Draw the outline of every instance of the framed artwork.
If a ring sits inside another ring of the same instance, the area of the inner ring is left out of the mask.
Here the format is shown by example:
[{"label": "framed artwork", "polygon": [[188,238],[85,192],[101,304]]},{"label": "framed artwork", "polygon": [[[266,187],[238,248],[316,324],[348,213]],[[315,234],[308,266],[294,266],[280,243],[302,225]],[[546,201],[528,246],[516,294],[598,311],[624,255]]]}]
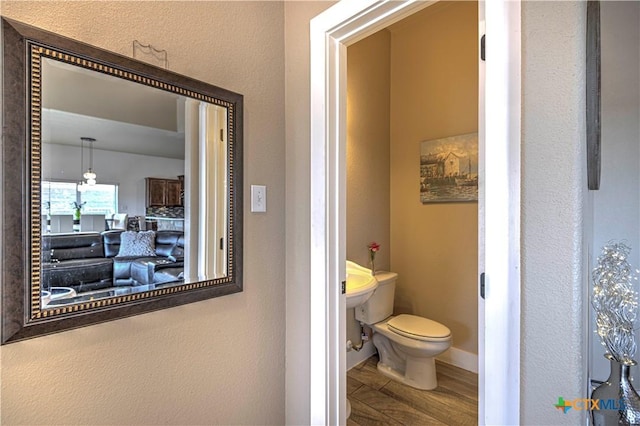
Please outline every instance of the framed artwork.
[{"label": "framed artwork", "polygon": [[461,202],[478,201],[478,133],[474,133],[421,142],[420,151],[420,200],[422,204],[445,202]]}]

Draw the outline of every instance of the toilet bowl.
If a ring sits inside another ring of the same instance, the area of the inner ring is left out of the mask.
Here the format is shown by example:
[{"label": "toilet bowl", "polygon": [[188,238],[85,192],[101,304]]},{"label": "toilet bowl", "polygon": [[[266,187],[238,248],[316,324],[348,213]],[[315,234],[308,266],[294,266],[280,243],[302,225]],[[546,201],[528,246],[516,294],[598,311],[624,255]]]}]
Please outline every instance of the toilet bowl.
[{"label": "toilet bowl", "polygon": [[398,275],[392,272],[378,272],[375,276],[380,284],[368,301],[355,308],[356,319],[372,328],[373,332],[373,343],[379,353],[378,371],[388,377],[418,389],[429,390],[437,388],[435,357],[447,350],[451,344],[451,332],[447,327],[435,321],[420,316],[404,314],[393,317],[393,303],[396,282]]},{"label": "toilet bowl", "polygon": [[[377,367],[380,372],[389,377],[416,388],[426,390],[435,389],[437,384],[435,357],[449,348],[451,344],[451,334],[448,328],[434,321],[421,317],[403,314],[395,317],[390,317],[372,326],[374,332],[373,342],[379,354],[380,360]],[[415,324],[409,327],[403,326],[397,327],[393,326],[396,319]]]}]

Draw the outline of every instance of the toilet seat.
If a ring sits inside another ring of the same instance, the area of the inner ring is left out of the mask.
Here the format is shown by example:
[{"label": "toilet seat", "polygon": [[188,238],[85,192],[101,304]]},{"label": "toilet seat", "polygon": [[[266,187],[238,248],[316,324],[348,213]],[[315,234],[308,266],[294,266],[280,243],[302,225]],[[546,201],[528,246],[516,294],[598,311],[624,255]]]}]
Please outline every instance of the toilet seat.
[{"label": "toilet seat", "polygon": [[403,314],[392,318],[387,322],[388,328],[391,331],[402,336],[421,341],[433,341],[446,340],[450,339],[451,333],[447,327],[435,321],[426,318],[413,315]]}]

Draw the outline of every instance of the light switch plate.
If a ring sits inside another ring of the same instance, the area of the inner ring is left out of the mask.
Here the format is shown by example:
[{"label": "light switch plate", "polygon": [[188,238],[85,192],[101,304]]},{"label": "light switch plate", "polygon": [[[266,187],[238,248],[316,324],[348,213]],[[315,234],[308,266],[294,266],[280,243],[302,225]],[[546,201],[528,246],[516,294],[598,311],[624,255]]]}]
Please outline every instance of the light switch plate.
[{"label": "light switch plate", "polygon": [[251,185],[251,212],[266,212],[266,186],[262,185]]}]

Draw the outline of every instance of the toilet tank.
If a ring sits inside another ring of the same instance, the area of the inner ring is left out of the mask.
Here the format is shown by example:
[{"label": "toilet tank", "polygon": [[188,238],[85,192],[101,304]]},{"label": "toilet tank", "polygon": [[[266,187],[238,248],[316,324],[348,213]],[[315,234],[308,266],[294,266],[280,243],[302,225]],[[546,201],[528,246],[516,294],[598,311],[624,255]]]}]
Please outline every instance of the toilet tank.
[{"label": "toilet tank", "polygon": [[376,273],[375,277],[379,284],[370,298],[363,304],[355,308],[355,315],[357,320],[368,325],[372,325],[385,319],[393,314],[394,297],[397,278],[398,274],[391,272],[386,272],[382,271]]}]

